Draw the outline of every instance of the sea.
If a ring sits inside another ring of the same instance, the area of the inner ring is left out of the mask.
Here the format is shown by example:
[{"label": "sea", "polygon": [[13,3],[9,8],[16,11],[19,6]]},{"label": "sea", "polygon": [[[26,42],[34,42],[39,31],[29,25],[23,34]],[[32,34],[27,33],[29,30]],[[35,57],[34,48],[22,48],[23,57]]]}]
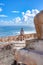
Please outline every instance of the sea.
[{"label": "sea", "polygon": [[23,28],[25,34],[36,33],[35,27],[25,26],[0,26],[0,37],[13,36],[19,35],[20,33],[21,28]]}]

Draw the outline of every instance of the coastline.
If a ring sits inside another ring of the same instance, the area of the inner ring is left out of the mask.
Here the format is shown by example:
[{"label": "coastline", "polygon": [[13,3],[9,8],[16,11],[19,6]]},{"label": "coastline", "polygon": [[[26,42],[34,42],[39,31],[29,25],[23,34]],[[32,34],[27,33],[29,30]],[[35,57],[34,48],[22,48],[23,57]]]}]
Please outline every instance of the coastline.
[{"label": "coastline", "polygon": [[[0,42],[7,42],[16,41],[20,41],[21,35],[17,35],[15,36],[10,36],[4,37],[0,37]],[[24,34],[24,37],[22,36],[23,39],[22,40],[28,39],[31,38],[37,38],[37,34],[36,33],[32,33],[30,34]]]}]

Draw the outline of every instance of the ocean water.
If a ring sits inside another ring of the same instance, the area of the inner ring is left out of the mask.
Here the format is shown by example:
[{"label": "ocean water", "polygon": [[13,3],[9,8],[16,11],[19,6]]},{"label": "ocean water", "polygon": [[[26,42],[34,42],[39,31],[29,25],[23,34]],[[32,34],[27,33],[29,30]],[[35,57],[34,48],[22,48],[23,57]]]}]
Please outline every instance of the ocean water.
[{"label": "ocean water", "polygon": [[34,27],[24,26],[0,26],[0,37],[11,36],[15,36],[20,34],[20,31],[22,27],[24,29],[24,33],[27,34],[31,33],[35,33],[36,31]]}]

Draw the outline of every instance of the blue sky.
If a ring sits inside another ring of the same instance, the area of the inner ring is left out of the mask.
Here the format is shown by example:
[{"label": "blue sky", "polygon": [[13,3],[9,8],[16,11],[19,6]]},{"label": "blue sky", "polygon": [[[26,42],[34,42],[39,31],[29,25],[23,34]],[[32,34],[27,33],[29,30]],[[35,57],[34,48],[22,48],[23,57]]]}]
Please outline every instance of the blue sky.
[{"label": "blue sky", "polygon": [[[33,22],[35,22],[33,20],[35,15],[38,13],[39,13],[40,10],[43,10],[43,0],[0,0],[0,25],[22,25],[20,24],[25,25],[29,25],[33,26]],[[32,23],[32,24],[31,25],[31,23]]]}]

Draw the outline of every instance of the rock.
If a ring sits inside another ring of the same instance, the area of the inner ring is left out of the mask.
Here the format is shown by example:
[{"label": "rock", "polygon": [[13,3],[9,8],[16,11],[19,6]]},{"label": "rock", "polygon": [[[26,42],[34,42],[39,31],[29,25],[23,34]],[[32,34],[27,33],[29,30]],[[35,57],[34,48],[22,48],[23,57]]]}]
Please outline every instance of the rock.
[{"label": "rock", "polygon": [[43,10],[41,11],[37,14],[36,15],[34,18],[35,27],[37,32],[38,39],[43,39]]},{"label": "rock", "polygon": [[14,62],[10,65],[17,65],[17,61],[15,59]]}]

